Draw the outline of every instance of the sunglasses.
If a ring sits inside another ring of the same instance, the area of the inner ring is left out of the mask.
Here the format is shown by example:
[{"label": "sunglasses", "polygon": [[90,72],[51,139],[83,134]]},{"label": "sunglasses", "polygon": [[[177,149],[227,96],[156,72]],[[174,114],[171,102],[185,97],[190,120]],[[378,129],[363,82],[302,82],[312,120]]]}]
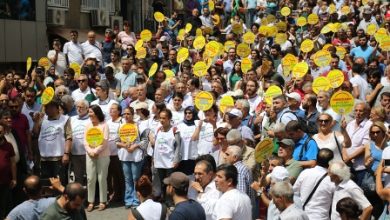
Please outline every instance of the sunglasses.
[{"label": "sunglasses", "polygon": [[318,122],[321,123],[325,123],[326,124],[330,122],[330,120],[329,119],[321,120],[323,119],[318,119]]},{"label": "sunglasses", "polygon": [[86,82],[86,79],[82,79],[84,80],[77,80],[78,83],[85,82]]},{"label": "sunglasses", "polygon": [[132,115],[129,113],[124,113],[121,115]]},{"label": "sunglasses", "polygon": [[370,134],[376,135],[381,133],[381,131],[370,131]]}]

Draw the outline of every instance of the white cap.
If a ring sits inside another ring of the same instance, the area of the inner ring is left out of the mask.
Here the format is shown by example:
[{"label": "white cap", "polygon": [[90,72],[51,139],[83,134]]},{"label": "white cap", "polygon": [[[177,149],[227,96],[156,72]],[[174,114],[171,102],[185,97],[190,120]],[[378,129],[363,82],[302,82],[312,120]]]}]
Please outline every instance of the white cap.
[{"label": "white cap", "polygon": [[293,93],[289,93],[285,95],[289,98],[290,98],[294,99],[299,102],[301,102],[301,95],[300,97],[299,93],[295,92],[291,92]]},{"label": "white cap", "polygon": [[271,175],[271,179],[276,182],[281,182],[287,180],[288,180],[289,176],[290,176],[286,168],[281,166],[277,166],[275,167],[274,167],[272,172]]},{"label": "white cap", "polygon": [[231,109],[228,113],[228,115],[230,115],[236,117],[242,118],[243,116],[241,111],[236,108]]},{"label": "white cap", "polygon": [[138,102],[135,106],[135,110],[144,109],[148,110],[148,104],[145,102]]}]

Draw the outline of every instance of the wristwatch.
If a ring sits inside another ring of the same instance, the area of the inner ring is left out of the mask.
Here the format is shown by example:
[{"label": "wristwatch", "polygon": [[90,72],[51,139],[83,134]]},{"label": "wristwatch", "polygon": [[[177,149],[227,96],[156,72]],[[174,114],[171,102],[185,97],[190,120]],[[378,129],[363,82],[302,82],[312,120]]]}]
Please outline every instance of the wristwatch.
[{"label": "wristwatch", "polygon": [[259,189],[257,192],[257,196],[260,197],[262,194],[262,189]]}]

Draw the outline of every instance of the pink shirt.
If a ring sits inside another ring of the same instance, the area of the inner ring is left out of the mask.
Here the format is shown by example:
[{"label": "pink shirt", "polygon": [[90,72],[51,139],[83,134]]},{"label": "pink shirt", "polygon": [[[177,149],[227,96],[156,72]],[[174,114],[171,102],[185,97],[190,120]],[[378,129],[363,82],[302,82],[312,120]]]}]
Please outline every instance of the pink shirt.
[{"label": "pink shirt", "polygon": [[94,127],[100,128],[98,129],[102,130],[104,138],[103,141],[102,145],[100,145],[95,148],[90,147],[88,143],[86,141],[86,136],[87,130],[93,127],[92,123],[87,124],[85,130],[84,138],[84,142],[85,150],[88,152],[86,153],[91,153],[93,152],[97,154],[98,154],[98,158],[106,157],[110,156],[110,148],[108,147],[109,131],[107,124],[104,121],[103,123],[99,123],[99,125]]}]

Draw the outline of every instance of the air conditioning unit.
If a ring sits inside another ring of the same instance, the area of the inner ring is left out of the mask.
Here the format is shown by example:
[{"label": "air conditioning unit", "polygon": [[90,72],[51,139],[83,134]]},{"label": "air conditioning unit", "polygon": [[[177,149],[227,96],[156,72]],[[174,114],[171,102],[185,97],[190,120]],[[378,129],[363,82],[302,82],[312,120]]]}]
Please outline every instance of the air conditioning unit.
[{"label": "air conditioning unit", "polygon": [[48,16],[47,23],[53,25],[65,25],[65,10],[55,9],[48,9]]},{"label": "air conditioning unit", "polygon": [[110,26],[110,21],[109,12],[105,10],[92,10],[91,13],[91,20],[92,26],[100,26],[106,27]]}]

